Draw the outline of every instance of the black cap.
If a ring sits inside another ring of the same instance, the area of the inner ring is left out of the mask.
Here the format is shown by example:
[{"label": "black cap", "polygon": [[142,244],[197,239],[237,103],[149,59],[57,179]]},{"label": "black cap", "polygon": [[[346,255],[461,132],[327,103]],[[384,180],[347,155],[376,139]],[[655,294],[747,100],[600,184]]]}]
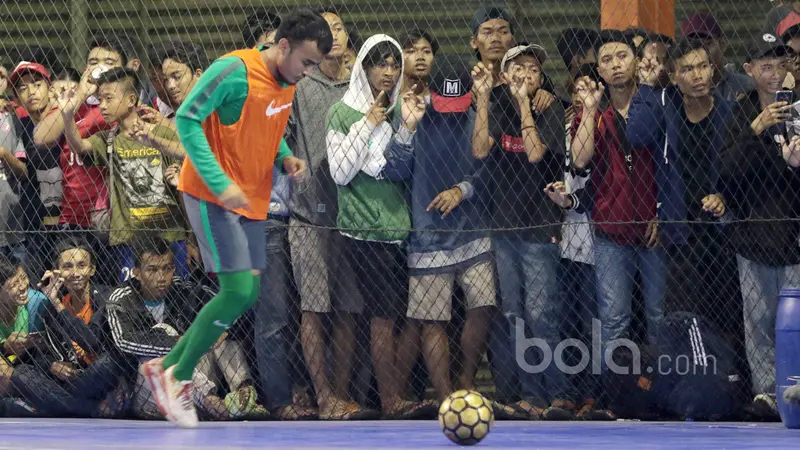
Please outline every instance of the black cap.
[{"label": "black cap", "polygon": [[433,65],[429,83],[432,99],[432,104],[435,110],[443,113],[462,112],[469,108],[471,101],[472,80],[471,67],[464,59],[456,55],[445,55],[436,58]]},{"label": "black cap", "polygon": [[592,29],[572,28],[567,28],[561,34],[557,42],[557,49],[566,67],[569,67],[570,63],[575,56],[584,52],[586,49],[595,48],[599,37],[598,33]]},{"label": "black cap", "polygon": [[755,37],[748,48],[746,61],[749,62],[766,57],[773,56],[779,57],[784,56],[791,52],[790,48],[774,35],[766,32],[765,34]]},{"label": "black cap", "polygon": [[509,23],[512,33],[514,32],[510,14],[503,8],[498,6],[481,6],[476,12],[471,22],[472,35],[475,36],[480,25],[490,20],[497,19],[502,19]]}]

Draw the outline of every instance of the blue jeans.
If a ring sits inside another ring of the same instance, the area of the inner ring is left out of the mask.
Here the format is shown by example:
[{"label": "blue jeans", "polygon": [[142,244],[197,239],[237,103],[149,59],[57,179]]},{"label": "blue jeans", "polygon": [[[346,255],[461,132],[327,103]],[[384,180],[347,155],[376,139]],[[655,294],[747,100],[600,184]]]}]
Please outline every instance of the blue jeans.
[{"label": "blue jeans", "polygon": [[775,326],[780,290],[785,287],[800,287],[800,265],[790,266],[767,266],[747,259],[737,255],[740,283],[743,299],[745,334],[745,348],[748,364],[750,368],[754,394],[774,394],[776,389],[775,348]]},{"label": "blue jeans", "polygon": [[292,384],[289,373],[288,347],[289,343],[289,331],[288,322],[292,280],[288,238],[288,221],[284,222],[279,219],[270,218],[267,222],[266,233],[266,243],[267,263],[265,272],[261,275],[260,297],[255,307],[254,342],[262,391],[267,395],[268,409],[275,409],[292,404]]},{"label": "blue jeans", "polygon": [[[560,342],[560,326],[563,310],[558,290],[559,247],[555,244],[530,243],[515,236],[504,235],[492,238],[496,257],[503,315],[506,320],[505,327],[494,326],[494,333],[499,335],[493,337],[493,353],[497,354],[498,364],[506,367],[497,367],[500,371],[513,369],[520,384],[521,398],[539,407],[548,406],[554,400],[567,398],[567,377],[557,366],[554,360],[541,370],[534,372],[527,366],[541,363],[542,354],[532,357],[526,355],[526,341],[520,342],[519,338],[531,335],[546,343],[552,353]],[[512,378],[511,373],[505,372],[498,377],[506,384]],[[497,389],[502,391],[508,387],[501,385]]]},{"label": "blue jeans", "polygon": [[[656,334],[657,328],[663,317],[664,300],[666,295],[666,260],[665,251],[661,248],[650,249],[621,245],[599,237],[595,237],[595,261],[598,296],[598,315],[601,322],[601,355],[605,355],[607,345],[613,340],[627,337],[631,319],[634,280],[637,272],[641,275],[642,287],[647,323],[648,340],[650,345],[656,345]],[[606,368],[607,359],[602,356],[602,367]]]},{"label": "blue jeans", "polygon": [[[559,275],[561,295],[565,306],[565,310],[562,322],[562,328],[566,337],[581,340],[590,350],[592,347],[592,321],[598,317],[597,310],[598,303],[597,298],[595,266],[562,258],[560,262],[560,270]],[[581,372],[571,377],[575,400],[580,401],[591,398],[596,400],[600,393],[600,382],[599,377],[593,374],[590,365]],[[569,366],[579,365],[581,356],[577,351],[567,352]]]}]

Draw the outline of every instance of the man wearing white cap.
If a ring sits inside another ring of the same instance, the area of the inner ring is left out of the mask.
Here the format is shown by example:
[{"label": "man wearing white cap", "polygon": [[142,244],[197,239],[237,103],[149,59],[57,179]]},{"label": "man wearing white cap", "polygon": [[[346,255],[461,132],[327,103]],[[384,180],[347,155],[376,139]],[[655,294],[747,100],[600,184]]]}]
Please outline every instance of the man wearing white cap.
[{"label": "man wearing white cap", "polygon": [[[544,48],[538,44],[515,46],[508,50],[501,62],[501,77],[507,85],[506,93],[491,106],[483,99],[490,94],[482,82],[472,91],[476,93],[477,116],[473,139],[475,156],[493,159],[495,187],[493,194],[493,229],[514,231],[496,231],[493,236],[493,246],[497,256],[497,268],[504,314],[510,321],[508,345],[503,350],[510,352],[517,347],[511,337],[530,333],[548,343],[551,349],[558,345],[560,311],[556,268],[559,262],[558,237],[560,233],[561,212],[559,207],[550,201],[545,191],[552,183],[563,178],[561,167],[564,154],[564,109],[558,101],[541,111],[534,111],[533,99],[543,82],[542,63],[548,58]],[[559,419],[569,418],[574,405],[565,400],[567,388],[565,375],[552,363],[539,375],[528,369],[538,362],[531,359],[515,365],[521,386],[521,399],[516,406],[527,411],[532,418]]]}]

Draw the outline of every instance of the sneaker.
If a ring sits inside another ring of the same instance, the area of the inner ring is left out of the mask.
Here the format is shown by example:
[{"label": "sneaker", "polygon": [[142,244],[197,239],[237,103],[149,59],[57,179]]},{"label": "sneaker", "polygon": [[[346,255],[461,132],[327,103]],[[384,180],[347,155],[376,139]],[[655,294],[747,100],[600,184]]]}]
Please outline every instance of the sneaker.
[{"label": "sneaker", "polygon": [[162,379],[164,380],[164,389],[168,398],[167,402],[168,410],[167,419],[183,428],[196,428],[198,425],[198,418],[193,399],[193,383],[190,381],[178,381],[173,377],[174,365],[165,371]]},{"label": "sneaker", "polygon": [[164,357],[153,359],[140,365],[139,372],[147,382],[154,399],[157,407],[160,413],[169,420],[172,421],[169,416],[168,399],[166,392],[164,376],[163,363]]}]

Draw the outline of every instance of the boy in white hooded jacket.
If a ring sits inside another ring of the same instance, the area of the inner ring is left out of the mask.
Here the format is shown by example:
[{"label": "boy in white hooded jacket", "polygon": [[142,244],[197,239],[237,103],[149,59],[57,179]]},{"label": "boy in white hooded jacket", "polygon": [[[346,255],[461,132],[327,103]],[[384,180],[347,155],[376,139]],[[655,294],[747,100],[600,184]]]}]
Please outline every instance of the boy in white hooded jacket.
[{"label": "boy in white hooded jacket", "polygon": [[353,69],[349,88],[342,100],[331,107],[327,114],[327,150],[331,174],[338,187],[339,212],[336,225],[346,238],[346,255],[351,261],[370,321],[372,363],[378,384],[382,410],[387,416],[404,419],[420,418],[433,412],[429,406],[403,400],[398,368],[409,366],[397,360],[416,352],[397,351],[407,348],[416,338],[408,333],[403,333],[397,346],[393,336],[394,320],[406,312],[408,276],[406,269],[406,256],[402,246],[411,227],[409,208],[406,201],[404,180],[410,178],[411,150],[410,143],[419,120],[424,113],[424,99],[410,91],[403,96],[399,126],[393,127],[391,116],[401,90],[400,76],[403,71],[402,49],[396,41],[387,35],[380,34],[371,37],[363,44]]}]

